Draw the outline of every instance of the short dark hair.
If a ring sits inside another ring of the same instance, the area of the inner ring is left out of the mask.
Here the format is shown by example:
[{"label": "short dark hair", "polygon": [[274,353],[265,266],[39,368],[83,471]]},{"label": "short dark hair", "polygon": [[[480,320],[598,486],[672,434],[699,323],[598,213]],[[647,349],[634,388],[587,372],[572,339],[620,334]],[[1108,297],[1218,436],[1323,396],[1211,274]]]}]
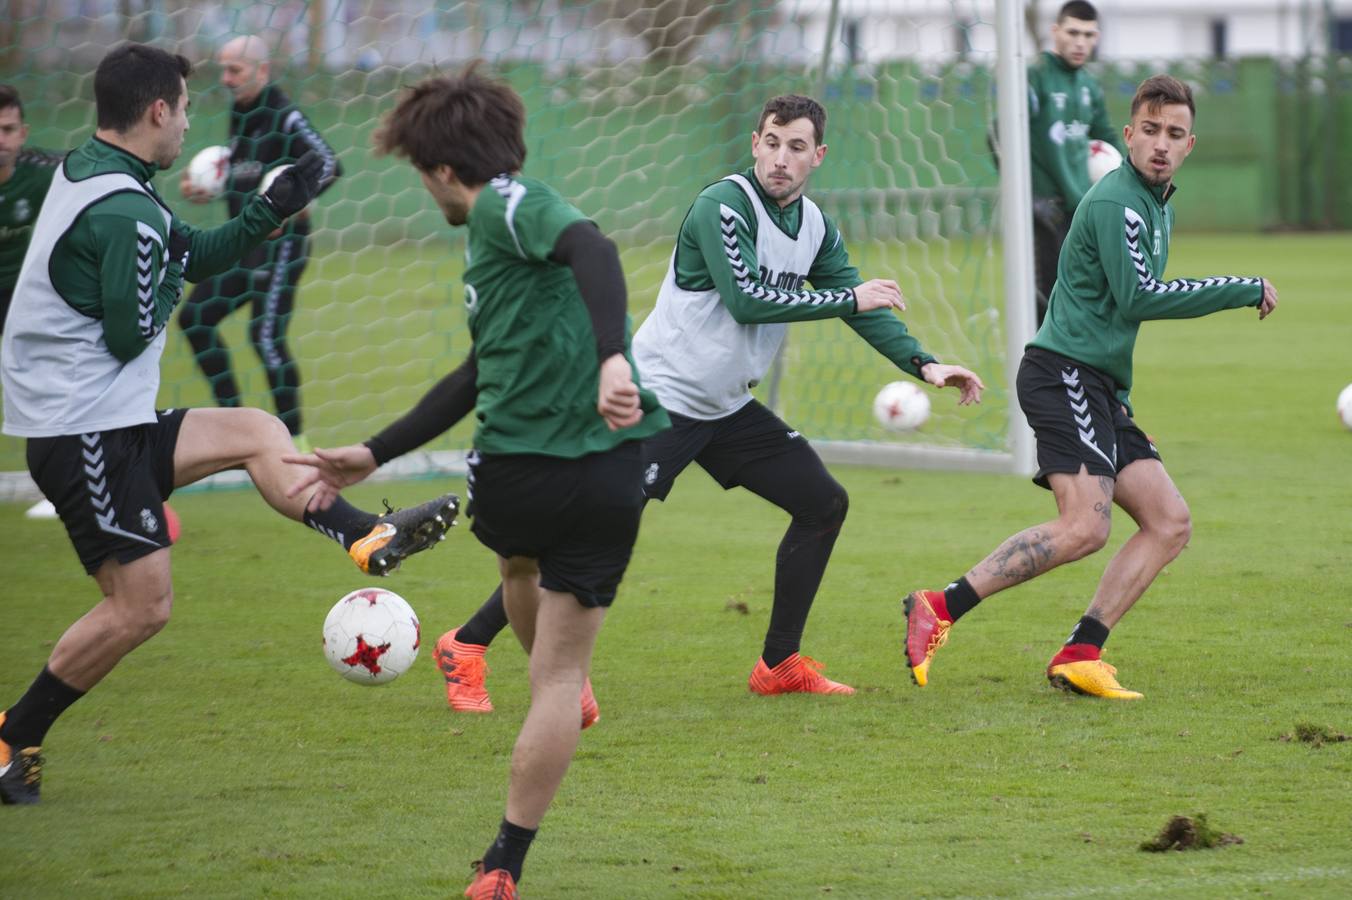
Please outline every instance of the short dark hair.
[{"label": "short dark hair", "polygon": [[123,133],[134,127],[156,100],[163,100],[172,107],[177,104],[184,90],[183,81],[191,74],[192,66],[187,58],[144,44],[126,43],[110,51],[99,64],[94,75],[97,128]]},{"label": "short dark hair", "polygon": [[23,105],[18,90],[11,85],[5,84],[0,84],[0,110],[11,108],[17,108],[21,123],[23,119]]},{"label": "short dark hair", "polygon": [[387,113],[373,137],[377,153],[404,156],[419,170],[429,172],[442,165],[449,165],[461,183],[470,187],[482,185],[499,175],[520,171],[527,156],[524,137],[525,109],[522,99],[506,82],[478,73],[481,60],[472,61],[459,75],[431,77],[407,88],[394,109]]},{"label": "short dark hair", "polygon": [[1181,104],[1187,106],[1195,121],[1196,111],[1192,90],[1186,83],[1166,74],[1158,74],[1148,78],[1139,85],[1131,104],[1130,113],[1133,118],[1140,107],[1145,106],[1147,110],[1153,112],[1165,105]]},{"label": "short dark hair", "polygon": [[808,118],[813,125],[815,141],[818,145],[822,144],[826,125],[826,110],[816,101],[803,95],[789,94],[775,97],[766,102],[757,121],[757,133],[762,130],[767,118],[772,117],[775,124],[786,125],[799,118]]},{"label": "short dark hair", "polygon": [[1083,21],[1098,21],[1098,13],[1095,7],[1086,0],[1068,0],[1060,9],[1056,20],[1058,24],[1068,18],[1072,18]]}]

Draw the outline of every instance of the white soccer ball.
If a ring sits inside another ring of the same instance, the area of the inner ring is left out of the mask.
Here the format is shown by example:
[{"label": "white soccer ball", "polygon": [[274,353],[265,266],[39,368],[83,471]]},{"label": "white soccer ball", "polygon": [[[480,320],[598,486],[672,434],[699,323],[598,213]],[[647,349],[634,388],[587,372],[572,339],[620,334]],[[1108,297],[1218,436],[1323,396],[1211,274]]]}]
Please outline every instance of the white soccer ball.
[{"label": "white soccer ball", "polygon": [[1122,163],[1121,153],[1110,143],[1099,140],[1089,141],[1088,172],[1091,184],[1095,183],[1110,172],[1116,170]]},{"label": "white soccer ball", "polygon": [[346,679],[364,685],[383,684],[393,680],[412,666],[418,654],[420,643],[420,624],[414,611],[401,596],[381,588],[365,588],[351,592],[337,602],[326,617],[323,628],[324,654],[330,665]]},{"label": "white soccer ball", "polygon": [[1340,392],[1337,402],[1337,411],[1340,419],[1347,428],[1352,429],[1352,384],[1350,384]]},{"label": "white soccer ball", "polygon": [[886,385],[879,391],[873,403],[873,412],[880,424],[891,431],[909,431],[917,428],[926,422],[929,416],[931,406],[929,396],[922,387],[915,383],[907,381],[896,381]]},{"label": "white soccer ball", "polygon": [[224,191],[229,176],[231,152],[229,146],[219,145],[205,148],[197,153],[189,162],[187,173],[189,183],[197,190],[216,198]]},{"label": "white soccer ball", "polygon": [[265,173],[260,180],[257,189],[257,194],[264,194],[268,190],[279,175],[292,167],[289,163],[272,168]]}]

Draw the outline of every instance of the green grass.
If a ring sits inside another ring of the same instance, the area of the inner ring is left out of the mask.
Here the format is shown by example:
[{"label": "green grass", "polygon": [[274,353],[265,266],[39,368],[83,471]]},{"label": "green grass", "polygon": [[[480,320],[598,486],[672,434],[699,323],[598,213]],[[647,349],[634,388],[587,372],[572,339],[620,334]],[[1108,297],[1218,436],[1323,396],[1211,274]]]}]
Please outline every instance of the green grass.
[{"label": "green grass", "polygon": [[[986,602],[956,629],[923,691],[910,685],[899,658],[899,595],[956,577],[1010,532],[1052,515],[1051,497],[1016,477],[837,468],[853,502],[803,648],[860,691],[854,698],[752,698],[744,686],[767,622],[774,551],[785,522],[778,511],[742,492],[724,494],[698,470],[684,476],[668,503],[650,508],[630,572],[598,646],[593,676],[604,717],[588,734],[528,861],[524,888],[531,897],[1028,897],[1343,897],[1352,883],[1352,744],[1281,740],[1302,725],[1351,732],[1352,548],[1352,437],[1336,422],[1332,400],[1348,380],[1344,236],[1219,239],[1186,235],[1176,239],[1174,273],[1262,272],[1279,286],[1283,305],[1261,325],[1252,310],[1145,327],[1137,353],[1137,410],[1194,513],[1193,541],[1116,630],[1107,648],[1126,685],[1147,694],[1139,704],[1108,704],[1051,692],[1042,669],[1083,609],[1109,553],[1130,533],[1120,513],[1109,550]],[[324,665],[318,640],[323,616],[335,598],[363,583],[333,545],[271,514],[249,491],[178,495],[185,536],[175,555],[175,618],[54,727],[42,806],[0,811],[5,847],[0,896],[448,897],[461,890],[501,816],[511,745],[527,703],[523,654],[506,638],[490,653],[493,716],[450,715],[429,659],[389,687],[362,689],[342,681]],[[0,561],[8,573],[0,701],[11,703],[41,666],[56,636],[97,598],[56,523],[23,521],[12,504]],[[463,530],[388,582],[419,610],[427,640],[460,623],[493,586],[491,557]],[[1141,853],[1171,815],[1198,815],[1244,844],[1190,853]],[[441,487],[437,481],[354,489],[357,503],[411,502]]]}]

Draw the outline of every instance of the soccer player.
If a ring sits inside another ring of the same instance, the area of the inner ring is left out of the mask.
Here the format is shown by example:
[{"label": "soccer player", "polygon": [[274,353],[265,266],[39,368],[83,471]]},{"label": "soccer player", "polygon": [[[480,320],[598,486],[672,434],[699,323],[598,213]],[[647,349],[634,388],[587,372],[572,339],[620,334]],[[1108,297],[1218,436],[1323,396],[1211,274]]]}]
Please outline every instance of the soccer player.
[{"label": "soccer player", "polygon": [[10,85],[0,84],[0,332],[2,332],[21,264],[32,233],[33,225],[61,158],[58,154],[23,149],[30,129],[24,120],[22,101],[18,91]]},{"label": "soccer player", "polygon": [[[938,386],[957,386],[962,404],[978,401],[984,385],[976,375],[961,366],[941,364],[925,351],[891,310],[904,307],[895,281],[863,280],[851,264],[837,228],[804,193],[810,174],[825,158],[825,110],[812,99],[789,94],[766,102],[751,136],[752,166],[704,188],[686,216],[655,308],[635,336],[634,351],[640,371],[671,416],[673,427],[644,441],[644,497],[664,500],[678,475],[695,461],[727,490],[740,485],[785,510],[792,518],[777,553],[773,605],[763,650],[749,678],[749,689],[757,694],[805,693],[850,694],[853,688],[822,676],[819,664],[799,653],[804,626],[849,505],[845,490],[829,474],[806,438],[752,397],[749,387],[760,381],[784,337],[787,322],[838,317],[902,370]],[[484,684],[486,646],[507,622],[497,593],[463,626],[442,636],[436,648],[452,710],[489,713],[493,708]],[[473,406],[473,396],[450,400],[451,383],[466,384],[453,373],[445,382],[447,400],[438,408],[427,408],[421,431],[411,427],[388,430],[345,456],[332,458],[330,477],[337,485],[440,433]],[[584,719],[595,720],[590,691],[584,697]]]},{"label": "soccer player", "polygon": [[1097,9],[1086,0],[1071,0],[1062,6],[1051,29],[1053,50],[1043,52],[1028,70],[1031,171],[1034,216],[1033,225],[1038,326],[1042,324],[1057,272],[1058,259],[1074,213],[1090,184],[1087,165],[1089,140],[1096,139],[1113,144],[1120,152],[1123,148],[1108,116],[1102,90],[1095,77],[1083,68],[1092,55],[1100,37]]},{"label": "soccer player", "polygon": [[[481,75],[473,64],[459,76],[430,78],[407,91],[376,133],[378,150],[407,157],[450,224],[469,226],[464,283],[479,420],[470,461],[471,512],[475,536],[496,553],[510,624],[530,656],[531,705],[514,749],[505,817],[466,894],[478,898],[514,898],[527,850],[569,766],[580,732],[579,704],[595,640],[628,563],[640,522],[642,464],[639,441],[668,426],[668,418],[650,391],[641,390],[629,356],[625,285],[617,250],[582,214],[541,181],[519,174],[525,157],[523,102],[506,84]],[[329,481],[333,458],[370,457],[369,447],[361,445],[287,458],[318,467],[292,491],[319,486],[321,504],[348,480]],[[448,402],[445,379],[404,420],[414,428],[422,411]]]},{"label": "soccer player", "polygon": [[323,162],[310,153],[224,226],[195,231],[175,218],[152,184],[152,177],[178,157],[188,125],[187,60],[146,45],[125,44],[105,55],[94,76],[98,129],[55,172],[19,276],[0,355],[5,433],[27,438],[28,471],[63,520],[81,562],[100,588],[102,600],[64,632],[28,692],[0,715],[0,799],[6,804],[38,803],[42,771],[41,745],[55,719],[110,672],[123,657],[163,628],[173,600],[168,534],[161,506],[172,490],[224,469],[244,468],[271,507],[341,543],[365,572],[391,572],[404,557],[433,545],[452,523],[459,500],[452,495],[378,518],[344,503],[309,509],[310,493],[288,498],[285,490],[300,472],[281,458],[295,449],[284,426],[273,416],[256,409],[154,410],[166,325],[186,278],[202,278],[232,263],[313,197]]},{"label": "soccer player", "polygon": [[[218,406],[240,406],[240,392],[230,364],[230,354],[218,327],[228,314],[248,303],[251,308],[249,339],[265,370],[278,415],[299,445],[307,446],[302,433],[299,368],[286,337],[296,300],[297,286],[308,262],[310,226],[308,210],[301,210],[243,259],[240,265],[195,285],[177,319],[192,347],[195,360],[210,384]],[[242,35],[226,43],[219,52],[220,80],[234,98],[229,127],[230,173],[224,196],[231,216],[238,215],[251,198],[265,172],[292,162],[312,150],[321,158],[320,193],[330,187],[342,171],[335,153],[307,118],[270,77],[270,60],[262,38]],[[199,204],[212,198],[193,187],[184,170],[179,187],[186,198]]]},{"label": "soccer player", "polygon": [[1033,482],[1053,492],[1059,517],[1019,532],[943,591],[915,591],[904,600],[907,623],[904,649],[915,683],[924,687],[935,651],[947,641],[951,625],[986,597],[1101,549],[1108,539],[1113,502],[1131,516],[1139,528],[1107,564],[1088,609],[1046,670],[1052,685],[1067,691],[1115,699],[1138,699],[1142,694],[1123,688],[1100,654],[1111,630],[1190,539],[1190,510],[1170,478],[1153,443],[1135,424],[1130,400],[1133,349],[1142,321],[1197,317],[1228,308],[1257,307],[1260,321],[1274,310],[1278,299],[1274,286],[1260,278],[1223,276],[1163,281],[1173,224],[1174,174],[1194,147],[1195,102],[1189,86],[1167,75],[1156,75],[1139,84],[1124,135],[1128,151],[1123,165],[1093,186],[1075,213],[1062,255],[1046,319],[1026,349],[1016,381],[1019,402],[1035,434],[1039,467]]}]

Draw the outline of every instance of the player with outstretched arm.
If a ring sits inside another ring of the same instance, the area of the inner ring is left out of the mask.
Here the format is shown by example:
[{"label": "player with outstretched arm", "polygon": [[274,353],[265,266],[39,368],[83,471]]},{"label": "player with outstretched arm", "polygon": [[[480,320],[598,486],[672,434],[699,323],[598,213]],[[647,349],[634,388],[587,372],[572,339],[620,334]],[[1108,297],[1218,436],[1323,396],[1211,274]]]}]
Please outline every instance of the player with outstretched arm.
[{"label": "player with outstretched arm", "polygon": [[1139,527],[1107,564],[1088,609],[1046,668],[1053,686],[1077,693],[1115,699],[1136,699],[1143,696],[1118,684],[1115,669],[1100,657],[1109,633],[1170,561],[1185,548],[1191,533],[1191,514],[1152,442],[1135,423],[1130,399],[1134,345],[1142,321],[1193,318],[1228,309],[1257,307],[1260,321],[1273,311],[1279,298],[1271,283],[1256,277],[1164,278],[1173,224],[1174,175],[1194,146],[1195,101],[1189,86],[1167,75],[1156,75],[1139,84],[1124,133],[1128,154],[1123,164],[1092,187],[1078,207],[1059,261],[1058,275],[1044,323],[1027,346],[1017,377],[1018,400],[1036,436],[1038,467],[1034,482],[1054,493],[1059,517],[1015,534],[943,591],[916,590],[903,601],[907,620],[904,650],[915,683],[925,686],[934,654],[948,639],[952,625],[985,598],[1100,550],[1108,539],[1114,502],[1133,519]]}]

